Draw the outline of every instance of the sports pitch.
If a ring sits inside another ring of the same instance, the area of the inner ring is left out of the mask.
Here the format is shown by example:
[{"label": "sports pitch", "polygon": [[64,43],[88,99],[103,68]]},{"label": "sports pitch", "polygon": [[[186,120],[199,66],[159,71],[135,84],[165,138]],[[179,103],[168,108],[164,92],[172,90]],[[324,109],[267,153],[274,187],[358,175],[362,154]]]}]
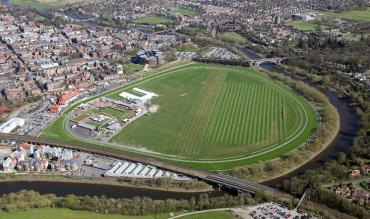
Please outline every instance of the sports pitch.
[{"label": "sports pitch", "polygon": [[[116,99],[121,91],[139,87],[156,93],[160,96],[151,101],[159,106],[159,110],[153,114],[143,116],[131,123],[110,139],[110,143],[101,143],[100,147],[108,147],[122,150],[132,154],[139,153],[147,156],[211,170],[224,170],[264,160],[272,159],[294,149],[304,143],[310,136],[317,125],[317,117],[314,108],[302,97],[297,94],[288,87],[270,78],[256,69],[217,65],[210,65],[194,63],[177,67],[154,74],[145,79],[118,90],[105,94],[105,96]],[[84,141],[68,135],[63,127],[65,123],[64,115],[44,131],[41,137],[59,139],[80,143]],[[77,106],[73,105],[66,113]]]}]

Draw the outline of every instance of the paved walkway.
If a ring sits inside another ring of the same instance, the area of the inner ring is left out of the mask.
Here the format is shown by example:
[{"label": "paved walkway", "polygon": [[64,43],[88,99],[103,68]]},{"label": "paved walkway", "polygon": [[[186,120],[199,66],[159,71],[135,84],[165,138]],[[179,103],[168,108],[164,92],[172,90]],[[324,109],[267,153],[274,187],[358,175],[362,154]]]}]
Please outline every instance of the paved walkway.
[{"label": "paved walkway", "polygon": [[200,214],[209,212],[222,211],[229,211],[233,209],[231,208],[221,208],[217,209],[213,209],[200,211],[192,212],[187,213],[179,215],[172,217],[168,218],[171,219],[181,218],[183,217],[196,214]]}]

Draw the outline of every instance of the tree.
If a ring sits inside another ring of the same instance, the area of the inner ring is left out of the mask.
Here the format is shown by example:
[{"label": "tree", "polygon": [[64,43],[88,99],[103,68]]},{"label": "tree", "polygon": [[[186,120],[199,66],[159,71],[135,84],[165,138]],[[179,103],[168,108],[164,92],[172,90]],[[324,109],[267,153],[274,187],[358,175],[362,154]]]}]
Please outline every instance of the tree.
[{"label": "tree", "polygon": [[265,199],[265,192],[262,190],[257,190],[254,195],[254,199],[258,202],[263,202]]},{"label": "tree", "polygon": [[347,157],[345,153],[341,152],[338,153],[337,162],[340,164],[344,164],[346,160]]},{"label": "tree", "polygon": [[196,201],[194,197],[193,196],[190,200],[190,204],[189,202],[190,208],[192,210],[194,210],[196,206]]}]

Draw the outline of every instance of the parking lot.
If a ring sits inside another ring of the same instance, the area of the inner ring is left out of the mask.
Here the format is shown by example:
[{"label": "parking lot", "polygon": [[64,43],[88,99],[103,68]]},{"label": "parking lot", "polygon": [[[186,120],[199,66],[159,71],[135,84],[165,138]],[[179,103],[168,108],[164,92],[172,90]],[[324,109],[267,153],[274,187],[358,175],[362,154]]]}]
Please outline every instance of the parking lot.
[{"label": "parking lot", "polygon": [[196,52],[181,52],[177,51],[175,54],[175,57],[176,55],[177,59],[184,60],[192,60],[192,59],[197,57],[198,56]]},{"label": "parking lot", "polygon": [[269,203],[265,203],[260,205],[248,207],[248,214],[246,218],[255,219],[305,219],[316,218],[312,216],[304,213],[299,213],[295,210],[290,210],[283,206],[277,203],[271,202]]},{"label": "parking lot", "polygon": [[205,56],[209,58],[213,58],[229,60],[234,60],[239,59],[241,58],[237,55],[231,52],[224,48],[213,47],[208,53],[207,52]]},{"label": "parking lot", "polygon": [[50,108],[50,102],[49,100],[45,100],[43,101],[37,102],[26,107],[24,109],[17,113],[16,117],[20,117],[24,119],[25,119],[25,125],[18,130],[18,134],[25,135],[36,136],[43,130],[41,129],[45,128],[55,117],[56,116],[48,112],[49,106]]}]

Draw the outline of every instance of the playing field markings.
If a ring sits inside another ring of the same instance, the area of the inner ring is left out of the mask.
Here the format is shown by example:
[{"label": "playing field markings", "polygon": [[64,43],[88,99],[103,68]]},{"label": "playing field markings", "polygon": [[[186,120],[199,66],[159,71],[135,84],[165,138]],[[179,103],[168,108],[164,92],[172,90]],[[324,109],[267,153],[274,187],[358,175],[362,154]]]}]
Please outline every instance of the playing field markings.
[{"label": "playing field markings", "polygon": [[276,140],[278,141],[280,140],[279,138],[280,132],[283,130],[279,130],[279,127],[280,119],[278,115],[279,108],[278,105],[278,100],[279,94],[278,92],[274,92],[274,106],[273,117],[275,121],[275,125],[277,130],[276,136]]},{"label": "playing field markings", "polygon": [[271,109],[268,106],[269,97],[268,94],[268,88],[266,85],[264,93],[263,110],[263,116],[262,114],[263,119],[263,123],[261,124],[263,128],[262,138],[266,140],[269,140],[269,136],[268,135],[270,124],[267,124],[270,122],[266,119],[268,119],[268,115]]},{"label": "playing field markings", "polygon": [[249,105],[248,110],[247,112],[249,116],[248,115],[249,120],[248,118],[247,130],[246,130],[248,134],[247,142],[247,146],[248,145],[252,144],[253,140],[252,137],[252,133],[251,128],[252,130],[253,120],[254,118],[252,112],[253,114],[253,108],[255,107],[254,102],[254,98],[256,90],[254,85],[250,85],[251,89],[251,94],[252,95],[248,96],[248,103]]},{"label": "playing field markings", "polygon": [[[218,114],[216,119],[217,121],[217,123],[215,127],[218,127],[217,132],[215,132],[215,134],[214,138],[216,142],[219,142],[222,138],[223,140],[222,135],[224,135],[225,134],[224,129],[225,128],[224,124],[225,116],[224,116],[227,112],[228,107],[230,107],[230,105],[229,104],[225,104],[226,102],[225,100],[229,99],[231,95],[231,91],[232,87],[227,84],[227,83],[223,86],[225,86],[225,94],[226,95],[222,96],[221,102],[221,106],[218,106]],[[213,128],[214,127],[210,127],[212,131]]]},{"label": "playing field markings", "polygon": [[249,112],[251,107],[249,95],[252,93],[252,86],[248,85],[246,86],[247,90],[246,89],[247,94],[245,100],[244,98],[245,106],[243,121],[244,121],[243,127],[241,130],[243,134],[242,135],[243,141],[242,141],[244,145],[248,144],[248,124],[250,123],[250,119]]},{"label": "playing field markings", "polygon": [[237,112],[238,107],[237,107],[239,100],[240,91],[238,87],[238,84],[234,84],[235,90],[233,94],[234,96],[230,111],[230,114],[226,115],[226,116],[230,118],[228,119],[226,124],[227,130],[225,142],[229,145],[232,141],[232,137],[233,127],[235,122],[234,118],[235,119]]},{"label": "playing field markings", "polygon": [[236,133],[236,136],[239,138],[237,143],[238,145],[242,145],[245,144],[244,139],[244,130],[243,128],[246,122],[246,104],[245,95],[246,97],[248,93],[247,92],[249,88],[245,85],[244,84],[242,88],[243,90],[243,95],[240,101],[241,101],[242,106],[241,108],[241,112],[242,114],[239,121],[240,121],[238,133]]},{"label": "playing field markings", "polygon": [[276,109],[274,113],[275,113],[275,117],[277,122],[277,126],[279,131],[278,132],[278,141],[282,140],[281,139],[281,134],[282,130],[280,129],[281,121],[280,113],[278,112],[280,112],[279,99],[279,94],[277,91],[275,94],[275,109]]},{"label": "playing field markings", "polygon": [[217,99],[216,104],[213,110],[212,111],[210,123],[209,122],[207,129],[206,127],[207,132],[206,139],[207,137],[208,141],[214,141],[220,129],[220,127],[218,124],[220,120],[218,119],[219,117],[220,112],[223,108],[218,106],[223,105],[223,99],[227,93],[226,91],[225,93],[226,87],[224,84],[221,89],[221,93]]},{"label": "playing field markings", "polygon": [[[274,108],[274,91],[273,93],[270,87],[269,90],[269,98],[270,96],[269,101],[270,99],[268,106],[269,107],[268,120],[270,123],[268,124],[269,130],[270,139],[273,139],[274,137],[272,133],[272,127],[274,120],[273,114],[275,109]],[[276,140],[274,139],[272,142],[273,142]]]},{"label": "playing field markings", "polygon": [[263,130],[262,124],[263,122],[263,117],[262,112],[264,111],[262,107],[263,107],[264,95],[265,86],[262,86],[261,91],[259,97],[258,97],[260,101],[258,101],[258,108],[256,116],[257,118],[257,124],[256,133],[257,143],[258,141],[257,146],[260,147],[262,138],[261,138]]},{"label": "playing field markings", "polygon": [[[260,131],[259,127],[260,123],[260,118],[262,118],[258,115],[260,115],[261,108],[261,93],[263,92],[261,88],[258,88],[261,90],[255,98],[259,101],[256,102],[256,107],[254,113],[255,118],[254,123],[254,141],[257,147],[259,144],[259,131]],[[262,85],[257,85],[260,86]]]},{"label": "playing field markings", "polygon": [[222,116],[225,110],[226,104],[225,106],[224,100],[227,99],[227,95],[229,94],[227,91],[228,87],[226,83],[224,83],[221,89],[221,93],[220,94],[217,98],[215,106],[212,110],[209,122],[206,128],[203,133],[204,139],[205,139],[212,142],[217,141],[218,136],[222,127],[219,125],[221,120],[221,116]]},{"label": "playing field markings", "polygon": [[[204,124],[203,122],[201,129],[199,126],[196,132],[197,134],[200,133],[201,141],[202,142],[204,141],[205,137],[205,129],[209,123],[211,118],[211,112],[215,105],[217,101],[217,98],[222,88],[222,84],[223,84],[225,79],[227,75],[226,73],[222,73],[220,77],[218,77],[219,79],[214,85],[211,89],[208,89],[209,93],[212,93],[212,95],[208,94],[205,94],[209,97],[208,100],[210,100],[206,103],[208,106],[207,110],[205,113],[206,117],[204,117]],[[197,150],[195,154],[199,154],[201,147],[196,147]],[[198,142],[194,142],[193,146],[196,146],[196,143]]]},{"label": "playing field markings", "polygon": [[224,122],[222,126],[224,127],[223,134],[224,134],[222,138],[223,140],[224,138],[224,143],[227,144],[228,142],[229,128],[229,124],[232,122],[230,116],[231,118],[232,114],[231,112],[234,107],[234,103],[235,103],[237,98],[236,97],[236,91],[237,89],[235,84],[231,84],[233,85],[230,85],[232,89],[230,93],[230,99],[232,100],[230,104],[229,104],[226,112],[222,115],[224,119]]},{"label": "playing field markings", "polygon": [[206,82],[196,100],[196,102],[193,106],[186,122],[182,131],[183,135],[178,139],[177,145],[179,145],[183,142],[181,146],[180,152],[189,155],[198,155],[200,148],[198,144],[201,142],[202,136],[202,132],[199,130],[203,130],[206,127],[210,117],[210,111],[214,106],[217,100],[217,97],[221,89],[227,74],[223,73],[209,73]]},{"label": "playing field markings", "polygon": [[[256,144],[258,141],[258,133],[257,135],[258,127],[258,113],[260,109],[259,110],[260,104],[259,97],[260,99],[260,97],[258,93],[255,93],[258,95],[255,95],[254,99],[254,106],[252,115],[253,117],[253,125],[252,134],[253,144]],[[261,85],[258,85],[255,87],[259,86]]]},{"label": "playing field markings", "polygon": [[250,86],[246,85],[244,87],[245,96],[243,98],[243,104],[244,102],[243,109],[243,115],[242,119],[243,121],[242,128],[240,130],[241,142],[239,142],[243,145],[247,144],[246,143],[246,134],[247,136],[246,128],[245,128],[248,121],[248,117],[247,110],[249,106],[249,102],[248,104],[246,97],[249,95],[250,91]]},{"label": "playing field markings", "polygon": [[[199,154],[201,147],[196,145],[203,141],[203,132],[209,121],[210,117],[210,112],[214,107],[215,104],[217,100],[217,96],[220,90],[221,89],[224,78],[223,77],[219,77],[217,78],[222,79],[222,83],[215,83],[211,82],[212,84],[210,88],[205,91],[207,91],[204,95],[205,102],[203,104],[207,107],[204,107],[205,111],[201,114],[205,115],[202,118],[202,124],[198,123],[195,127],[193,131],[193,133],[195,133],[197,138],[190,139],[194,142],[191,142],[191,154]],[[217,94],[217,95],[212,95],[216,90]]]},{"label": "playing field markings", "polygon": [[[223,112],[221,116],[222,120],[221,127],[222,127],[221,132],[219,136],[219,140],[224,143],[226,144],[227,142],[226,137],[227,139],[227,132],[228,128],[227,124],[230,122],[229,119],[231,108],[232,108],[236,98],[234,98],[235,96],[235,92],[236,88],[234,85],[230,84],[228,84],[228,85],[230,89],[228,92],[228,94],[227,99],[224,100],[224,105],[227,106]],[[230,100],[231,100],[231,102],[227,101]]]},{"label": "playing field markings", "polygon": [[251,96],[251,105],[254,107],[252,107],[250,112],[251,120],[250,127],[249,125],[250,140],[249,144],[251,145],[255,143],[256,142],[255,137],[255,132],[254,134],[255,128],[255,121],[256,117],[255,113],[257,106],[256,107],[257,99],[258,89],[256,88],[260,85],[254,85],[253,88],[254,86],[253,92],[253,96]]},{"label": "playing field markings", "polygon": [[[271,101],[272,93],[270,86],[269,88],[268,86],[267,91],[268,100],[266,104],[266,109],[270,109],[266,112],[266,119],[265,123],[266,131],[266,136],[270,141],[272,137],[271,133],[272,121],[271,114],[273,110],[271,105]],[[270,142],[269,143],[270,145]]]},{"label": "playing field markings", "polygon": [[279,94],[278,103],[278,109],[280,110],[278,110],[280,121],[279,126],[280,124],[279,129],[283,131],[280,132],[281,134],[280,138],[281,140],[284,139],[285,135],[284,130],[283,126],[284,128],[284,119],[282,113],[282,106],[283,108],[282,101],[282,95]]},{"label": "playing field markings", "polygon": [[232,117],[236,114],[234,114],[233,109],[235,109],[235,104],[237,101],[237,90],[238,92],[237,86],[238,85],[234,84],[232,85],[231,85],[233,89],[232,90],[231,96],[232,101],[229,106],[228,111],[223,115],[225,119],[224,128],[225,126],[225,132],[224,143],[228,145],[230,133],[230,128],[231,130],[230,124],[233,123]]},{"label": "playing field markings", "polygon": [[284,104],[282,104],[282,112],[283,128],[283,132],[285,133],[284,138],[287,136],[288,136],[287,124],[286,121],[287,121],[286,114],[286,107],[288,103],[286,102],[288,101],[284,101]]},{"label": "playing field markings", "polygon": [[239,86],[240,91],[240,95],[238,99],[238,114],[236,118],[236,124],[238,125],[234,125],[233,136],[234,140],[234,144],[239,145],[240,145],[240,140],[241,136],[239,135],[239,131],[241,128],[244,121],[243,120],[243,115],[245,114],[244,109],[244,105],[243,98],[245,90],[244,87],[245,87],[244,85],[240,83]]},{"label": "playing field markings", "polygon": [[215,119],[217,123],[216,123],[215,127],[211,127],[210,128],[211,132],[216,126],[217,129],[216,129],[212,138],[215,142],[219,142],[219,139],[222,133],[222,129],[225,128],[221,125],[224,118],[223,116],[227,109],[228,105],[225,105],[225,99],[228,99],[230,95],[230,91],[231,87],[227,85],[229,84],[225,84],[223,90],[224,88],[224,95],[221,96],[220,101],[220,105],[217,106],[218,113],[217,114]]},{"label": "playing field markings", "polygon": [[262,106],[264,99],[264,94],[265,86],[262,86],[260,94],[258,98],[261,101],[258,101],[257,114],[256,113],[257,120],[256,135],[257,146],[260,147],[261,141],[262,130],[262,126],[261,126],[263,118],[262,115],[262,110],[263,112]]},{"label": "playing field markings", "polygon": [[261,97],[262,101],[259,101],[260,103],[259,119],[259,124],[258,133],[259,145],[257,146],[261,146],[262,142],[263,138],[264,140],[265,126],[264,127],[265,120],[266,118],[264,113],[268,110],[265,108],[266,96],[267,85],[262,88],[262,93]]},{"label": "playing field markings", "polygon": [[240,129],[239,128],[239,132],[240,140],[239,145],[244,145],[246,144],[245,139],[246,139],[245,134],[246,136],[245,127],[246,123],[247,125],[247,121],[248,115],[247,117],[248,105],[247,99],[246,97],[248,96],[250,88],[250,86],[246,85],[244,87],[243,105],[243,112],[242,119],[243,123]]},{"label": "playing field markings", "polygon": [[238,132],[241,128],[243,123],[244,107],[243,99],[244,93],[244,85],[240,83],[238,83],[239,87],[239,95],[237,105],[237,113],[235,116],[234,121],[235,119],[235,124],[233,124],[233,133],[232,131],[233,137],[233,144],[237,145],[239,144],[240,146],[240,142],[239,142],[241,137]]}]

